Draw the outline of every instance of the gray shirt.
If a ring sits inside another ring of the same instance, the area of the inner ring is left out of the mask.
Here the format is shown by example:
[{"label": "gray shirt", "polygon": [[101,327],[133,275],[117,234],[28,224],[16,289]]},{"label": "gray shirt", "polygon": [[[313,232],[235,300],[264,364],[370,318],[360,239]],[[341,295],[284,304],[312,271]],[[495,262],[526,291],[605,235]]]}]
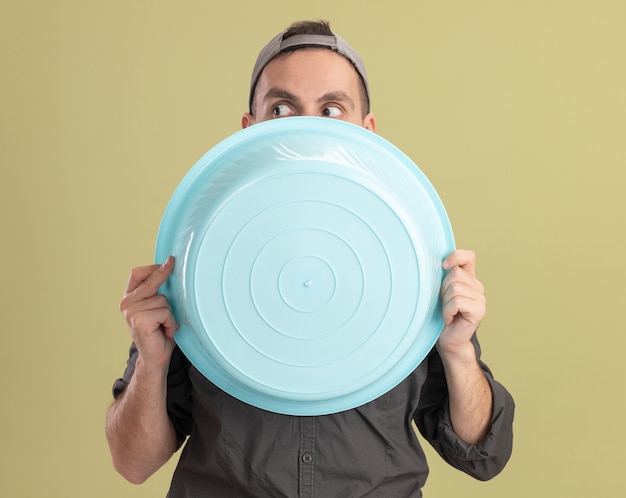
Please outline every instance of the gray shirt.
[{"label": "gray shirt", "polygon": [[[428,474],[427,462],[413,428],[413,421],[422,435],[448,463],[478,479],[487,480],[498,474],[509,459],[512,449],[513,399],[503,386],[496,381],[485,363],[480,363],[492,390],[494,406],[489,434],[479,445],[468,445],[456,436],[451,426],[445,377],[440,357],[435,348],[411,375],[392,390],[374,401],[354,409],[330,415],[306,417],[275,414],[243,403],[219,389],[191,365],[179,349],[175,347],[168,377],[168,412],[176,430],[179,446],[185,445],[173,478],[168,498],[210,497],[215,498],[295,498],[420,497]],[[117,399],[133,375],[137,352],[133,344],[124,377],[115,382],[113,392]],[[475,336],[473,340],[478,358],[481,349]]]}]

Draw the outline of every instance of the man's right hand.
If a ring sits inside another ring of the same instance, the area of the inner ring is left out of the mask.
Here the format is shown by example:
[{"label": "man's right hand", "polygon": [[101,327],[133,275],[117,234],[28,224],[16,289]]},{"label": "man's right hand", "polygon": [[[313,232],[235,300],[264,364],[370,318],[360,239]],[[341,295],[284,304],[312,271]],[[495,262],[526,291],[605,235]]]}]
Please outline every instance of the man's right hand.
[{"label": "man's right hand", "polygon": [[134,342],[138,350],[143,367],[150,370],[167,368],[174,346],[173,336],[179,326],[174,317],[167,301],[163,295],[157,294],[158,290],[170,275],[174,267],[174,259],[171,255],[162,265],[151,265],[134,268],[131,272],[120,307],[128,325]]}]

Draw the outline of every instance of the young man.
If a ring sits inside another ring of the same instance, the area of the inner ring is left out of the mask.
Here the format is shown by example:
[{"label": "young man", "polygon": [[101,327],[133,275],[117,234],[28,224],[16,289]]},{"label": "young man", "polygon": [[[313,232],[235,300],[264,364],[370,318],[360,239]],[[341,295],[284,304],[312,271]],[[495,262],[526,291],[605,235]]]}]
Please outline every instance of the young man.
[{"label": "young man", "polygon": [[[191,366],[172,340],[178,326],[164,297],[156,293],[174,268],[174,259],[132,270],[120,308],[128,323],[133,341],[127,370],[114,386],[115,401],[107,416],[107,435],[115,468],[131,482],[141,483],[162,466],[187,439],[169,491],[170,498],[207,496],[214,497],[419,497],[429,470],[412,426],[412,422],[448,463],[479,479],[489,479],[501,471],[511,455],[514,401],[480,360],[480,351],[475,332],[486,311],[482,285],[475,277],[475,257],[471,251],[456,250],[442,263],[448,272],[441,289],[445,325],[436,347],[409,377],[385,395],[353,410],[317,417],[297,417],[272,413],[241,403],[216,387]],[[270,41],[260,54],[253,71],[249,111],[242,116],[243,128],[265,120],[294,116],[322,116],[349,121],[375,132],[376,120],[369,110],[369,91],[364,66],[356,52],[324,23],[297,23]]]}]

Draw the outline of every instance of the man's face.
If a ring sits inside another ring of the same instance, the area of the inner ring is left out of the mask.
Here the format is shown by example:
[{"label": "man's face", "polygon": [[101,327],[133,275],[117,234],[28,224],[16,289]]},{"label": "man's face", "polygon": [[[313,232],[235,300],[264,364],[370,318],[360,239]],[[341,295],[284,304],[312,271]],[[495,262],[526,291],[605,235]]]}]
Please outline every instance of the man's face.
[{"label": "man's face", "polygon": [[254,115],[247,113],[242,117],[242,127],[246,127],[258,122],[290,116],[317,116],[343,120],[375,131],[375,121],[372,113],[365,116],[362,106],[360,77],[350,62],[342,56],[328,49],[303,49],[279,56],[269,62],[262,72],[255,88]]}]

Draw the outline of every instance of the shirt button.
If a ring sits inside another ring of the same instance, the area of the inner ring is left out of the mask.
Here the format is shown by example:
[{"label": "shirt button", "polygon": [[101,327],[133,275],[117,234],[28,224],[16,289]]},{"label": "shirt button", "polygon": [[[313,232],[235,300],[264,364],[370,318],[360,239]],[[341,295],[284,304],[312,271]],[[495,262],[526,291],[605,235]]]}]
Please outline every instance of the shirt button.
[{"label": "shirt button", "polygon": [[306,453],[302,455],[302,461],[307,464],[309,464],[313,461],[313,457],[312,454],[308,453]]}]

